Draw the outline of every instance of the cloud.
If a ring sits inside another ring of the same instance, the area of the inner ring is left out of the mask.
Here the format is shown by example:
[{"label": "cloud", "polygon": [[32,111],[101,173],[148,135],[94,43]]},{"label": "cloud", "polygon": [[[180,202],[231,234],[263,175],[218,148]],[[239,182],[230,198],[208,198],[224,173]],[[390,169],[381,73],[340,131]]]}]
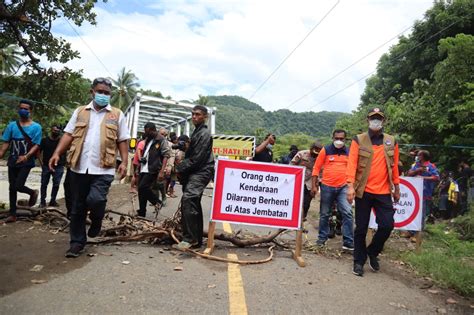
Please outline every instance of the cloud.
[{"label": "cloud", "polygon": [[[81,34],[81,38],[72,32],[68,24],[55,28],[57,33],[69,41],[81,53],[81,58],[70,62],[68,66],[77,70],[82,69],[86,77],[115,76],[123,66],[131,70],[139,77],[142,88],[157,90],[176,99],[197,99],[198,94],[235,94],[248,98],[288,54],[321,19],[337,1],[269,1],[222,1],[210,2],[188,1],[115,1],[109,5],[97,6],[97,26],[85,25],[76,29]],[[417,19],[421,19],[425,11],[432,5],[431,1],[347,1],[342,1],[259,91],[252,100],[268,110],[275,110],[288,107],[292,111],[325,110],[335,110],[348,112],[356,108],[365,85],[364,80],[327,99],[333,94],[375,70],[377,60],[396,40],[385,46],[336,78],[294,104],[293,102],[409,26]],[[89,46],[105,65],[106,71],[87,46]]]}]

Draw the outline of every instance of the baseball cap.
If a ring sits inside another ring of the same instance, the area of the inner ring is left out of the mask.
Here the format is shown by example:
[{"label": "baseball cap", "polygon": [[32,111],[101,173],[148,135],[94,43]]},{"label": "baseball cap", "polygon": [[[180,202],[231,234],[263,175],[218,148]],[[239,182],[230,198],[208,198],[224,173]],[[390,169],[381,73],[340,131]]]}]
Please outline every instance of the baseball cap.
[{"label": "baseball cap", "polygon": [[370,117],[374,115],[380,115],[381,117],[385,118],[385,116],[383,112],[380,108],[376,107],[371,109],[370,109],[368,113],[367,117]]}]

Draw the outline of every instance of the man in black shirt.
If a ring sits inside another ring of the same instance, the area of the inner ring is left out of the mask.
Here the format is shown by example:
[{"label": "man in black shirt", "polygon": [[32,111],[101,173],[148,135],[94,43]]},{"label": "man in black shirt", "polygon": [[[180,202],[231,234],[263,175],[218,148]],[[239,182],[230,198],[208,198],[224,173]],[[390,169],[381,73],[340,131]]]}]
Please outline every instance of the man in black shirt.
[{"label": "man in black shirt", "polygon": [[177,165],[176,170],[179,180],[183,187],[183,193],[181,201],[181,208],[182,216],[181,220],[183,233],[183,241],[178,244],[179,249],[184,249],[200,247],[202,245],[203,231],[203,217],[201,204],[201,200],[204,190],[214,175],[214,157],[212,151],[212,140],[210,132],[205,123],[208,117],[208,112],[207,108],[201,105],[195,105],[192,111],[192,121],[195,127],[191,137],[189,146],[186,150],[184,159]]},{"label": "man in black shirt", "polygon": [[51,172],[48,166],[49,161],[55,150],[59,142],[60,138],[60,128],[56,125],[51,127],[51,132],[49,137],[43,138],[40,145],[40,149],[42,153],[42,157],[43,163],[42,167],[41,184],[41,196],[40,207],[46,207],[47,188],[51,175],[52,177],[53,184],[49,206],[55,207],[59,206],[56,200],[57,195],[62,177],[64,172],[65,158],[64,154],[61,156],[57,166],[55,167],[55,171]]},{"label": "man in black shirt", "polygon": [[273,155],[272,148],[275,143],[276,139],[274,135],[270,133],[271,134],[267,134],[263,142],[256,147],[254,156],[253,161],[272,163],[273,161]]}]

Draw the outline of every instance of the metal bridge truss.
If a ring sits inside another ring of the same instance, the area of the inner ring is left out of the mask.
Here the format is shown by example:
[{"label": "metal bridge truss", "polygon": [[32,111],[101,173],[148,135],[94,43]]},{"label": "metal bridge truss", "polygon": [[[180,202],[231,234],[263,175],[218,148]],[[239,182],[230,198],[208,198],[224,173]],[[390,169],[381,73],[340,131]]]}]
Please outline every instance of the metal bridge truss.
[{"label": "metal bridge truss", "polygon": [[[178,136],[182,134],[190,135],[191,124],[191,111],[195,104],[181,102],[144,95],[139,92],[124,112],[128,127],[132,138],[137,138],[138,132],[142,132],[144,125],[148,122],[152,122],[158,127],[165,127],[170,131],[174,131]],[[212,134],[215,134],[215,130],[216,108],[207,106],[209,117],[208,125]]]}]

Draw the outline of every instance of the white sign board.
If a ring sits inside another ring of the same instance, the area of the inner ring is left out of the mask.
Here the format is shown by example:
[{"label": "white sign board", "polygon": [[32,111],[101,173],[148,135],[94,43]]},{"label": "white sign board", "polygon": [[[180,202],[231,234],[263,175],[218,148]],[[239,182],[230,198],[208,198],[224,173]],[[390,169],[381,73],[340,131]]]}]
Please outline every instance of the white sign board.
[{"label": "white sign board", "polygon": [[[394,217],[395,223],[393,228],[401,230],[420,231],[422,230],[422,212],[423,190],[423,179],[416,177],[400,177],[400,192],[401,196],[399,201],[393,205],[395,212]],[[376,209],[372,209],[369,225],[370,228],[375,229],[377,228],[376,217]]]},{"label": "white sign board", "polygon": [[219,159],[217,163],[213,199],[213,208],[211,214],[211,221],[221,221],[293,229],[299,229],[301,223],[300,219],[304,180],[304,168],[297,166],[279,165],[273,164]]}]

